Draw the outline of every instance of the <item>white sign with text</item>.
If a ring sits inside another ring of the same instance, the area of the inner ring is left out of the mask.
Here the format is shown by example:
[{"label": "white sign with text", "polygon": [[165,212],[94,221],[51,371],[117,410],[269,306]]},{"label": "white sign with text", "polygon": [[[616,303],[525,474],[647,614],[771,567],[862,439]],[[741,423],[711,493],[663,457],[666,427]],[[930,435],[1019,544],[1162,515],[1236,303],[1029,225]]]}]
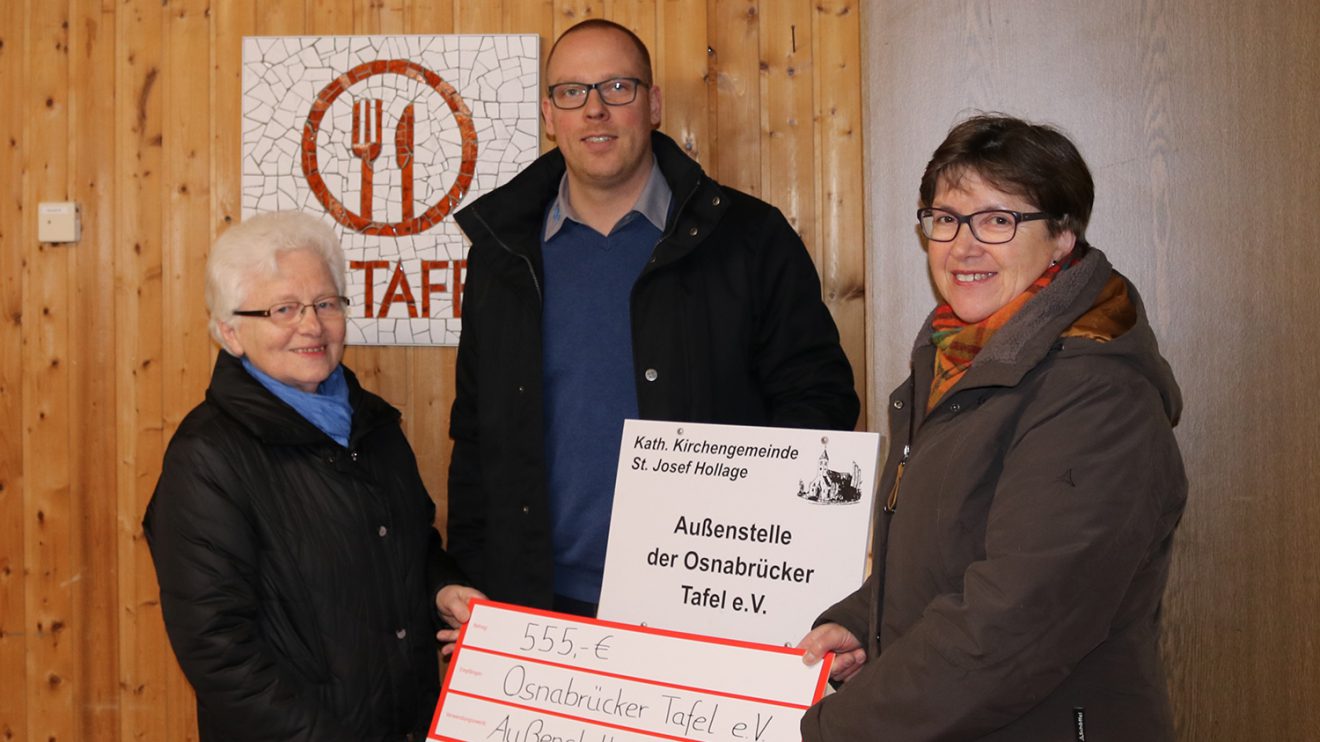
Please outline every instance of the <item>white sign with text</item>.
[{"label": "white sign with text", "polygon": [[641,742],[645,740],[792,742],[800,741],[799,722],[805,710],[823,695],[832,657],[811,668],[801,664],[802,651],[619,624],[480,600],[474,601],[471,619],[462,628],[427,739],[437,741],[496,740],[500,742]]},{"label": "white sign with text", "polygon": [[599,613],[602,619],[792,647],[807,632],[820,612],[856,589],[863,579],[879,449],[879,434],[867,433],[627,420],[623,432]]}]

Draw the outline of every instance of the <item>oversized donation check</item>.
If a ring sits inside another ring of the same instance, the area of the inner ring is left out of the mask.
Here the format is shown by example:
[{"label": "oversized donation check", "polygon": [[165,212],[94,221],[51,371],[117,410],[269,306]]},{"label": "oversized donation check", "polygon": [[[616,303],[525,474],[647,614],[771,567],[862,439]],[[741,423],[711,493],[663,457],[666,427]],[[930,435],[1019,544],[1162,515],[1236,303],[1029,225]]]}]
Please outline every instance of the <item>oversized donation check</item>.
[{"label": "oversized donation check", "polygon": [[800,650],[728,640],[577,617],[480,600],[474,601],[472,616],[460,634],[431,727],[429,740],[493,740],[499,742],[630,742],[634,740],[669,740],[785,742],[800,740],[799,721],[807,707],[822,696],[832,657],[812,668],[802,665]]}]

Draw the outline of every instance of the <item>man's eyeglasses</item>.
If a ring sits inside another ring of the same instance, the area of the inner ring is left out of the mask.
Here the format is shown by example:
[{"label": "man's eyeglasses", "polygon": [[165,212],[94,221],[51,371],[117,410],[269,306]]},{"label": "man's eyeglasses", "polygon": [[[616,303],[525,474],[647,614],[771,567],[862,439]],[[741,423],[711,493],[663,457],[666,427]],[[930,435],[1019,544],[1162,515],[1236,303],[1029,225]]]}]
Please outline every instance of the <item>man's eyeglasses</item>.
[{"label": "man's eyeglasses", "polygon": [[350,303],[348,297],[331,295],[318,298],[308,304],[294,301],[278,303],[265,310],[236,310],[232,313],[237,316],[268,318],[274,324],[281,327],[291,327],[300,322],[306,309],[311,307],[319,320],[343,318]]},{"label": "man's eyeglasses", "polygon": [[556,108],[563,110],[573,110],[581,108],[585,105],[592,90],[596,90],[602,103],[612,106],[620,106],[632,103],[636,98],[638,87],[650,85],[635,77],[617,77],[591,84],[576,82],[565,82],[549,86],[548,90],[550,99]]},{"label": "man's eyeglasses", "polygon": [[916,212],[924,235],[934,242],[950,242],[954,240],[962,224],[966,223],[975,239],[986,244],[1002,244],[1014,239],[1019,223],[1051,218],[1050,214],[1043,212],[1026,213],[1006,210],[984,210],[965,216],[945,209],[925,207]]}]

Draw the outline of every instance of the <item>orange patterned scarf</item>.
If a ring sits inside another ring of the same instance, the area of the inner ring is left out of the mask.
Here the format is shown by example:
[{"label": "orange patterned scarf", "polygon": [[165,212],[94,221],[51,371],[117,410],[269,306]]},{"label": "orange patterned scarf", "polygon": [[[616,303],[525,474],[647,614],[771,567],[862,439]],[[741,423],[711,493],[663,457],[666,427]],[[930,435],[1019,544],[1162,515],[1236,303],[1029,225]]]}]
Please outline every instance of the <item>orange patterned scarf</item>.
[{"label": "orange patterned scarf", "polygon": [[[1020,295],[979,323],[967,324],[956,316],[947,301],[937,307],[932,324],[931,339],[936,348],[933,377],[926,411],[932,410],[942,398],[964,375],[977,355],[995,333],[1017,314],[1028,301],[1053,281],[1060,271],[1072,265],[1077,260],[1075,251],[1059,263],[1050,267]],[[1105,343],[1121,335],[1135,324],[1136,313],[1127,293],[1126,282],[1116,273],[1112,273],[1091,308],[1070,327],[1062,333],[1061,337],[1084,337]]]}]

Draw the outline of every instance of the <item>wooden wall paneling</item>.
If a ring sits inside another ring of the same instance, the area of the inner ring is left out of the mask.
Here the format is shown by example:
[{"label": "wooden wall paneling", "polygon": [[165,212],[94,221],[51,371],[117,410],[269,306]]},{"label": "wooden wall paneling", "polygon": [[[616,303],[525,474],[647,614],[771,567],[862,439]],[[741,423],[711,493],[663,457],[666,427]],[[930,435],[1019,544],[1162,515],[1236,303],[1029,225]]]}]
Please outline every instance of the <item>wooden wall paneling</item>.
[{"label": "wooden wall paneling", "polygon": [[1172,270],[1146,300],[1167,328],[1159,337],[1181,384],[1187,407],[1178,431],[1193,488],[1180,530],[1166,598],[1166,648],[1179,732],[1187,738],[1282,739],[1314,737],[1320,724],[1320,652],[1312,619],[1320,609],[1320,508],[1316,508],[1320,404],[1308,391],[1320,375],[1320,360],[1306,342],[1299,343],[1288,319],[1313,316],[1320,258],[1308,237],[1320,229],[1314,188],[1320,153],[1315,144],[1320,105],[1312,91],[1320,85],[1320,8],[1313,3],[1277,2],[1264,14],[1228,1],[1197,3],[1169,2],[1170,96],[1167,107],[1165,162],[1152,161],[1143,198],[1158,187],[1166,196],[1151,213],[1151,232],[1165,244],[1141,245],[1137,253],[1165,252],[1167,261],[1153,261],[1151,272]]},{"label": "wooden wall paneling", "polygon": [[383,33],[382,28],[382,17],[385,13],[384,0],[352,0],[351,5],[353,24],[353,34],[358,35],[375,35]]},{"label": "wooden wall paneling", "polygon": [[98,4],[73,2],[70,29],[70,125],[72,162],[76,164],[70,196],[82,206],[82,241],[69,249],[73,261],[70,333],[72,383],[70,387],[71,455],[80,579],[76,582],[77,650],[81,666],[81,687],[78,694],[79,738],[93,740],[117,740],[119,721],[119,617],[117,573],[117,506],[114,489],[117,428],[115,416],[115,380],[114,215],[114,138],[103,134],[115,122],[114,91],[115,28],[113,11],[107,12]]},{"label": "wooden wall paneling", "polygon": [[708,172],[721,183],[757,196],[762,195],[760,135],[760,13],[758,0],[711,0],[708,4],[708,31],[714,51],[713,69],[716,76],[716,93],[713,105],[715,116],[715,152]]},{"label": "wooden wall paneling", "polygon": [[34,209],[24,210],[24,150],[19,148],[31,96],[25,94],[27,8],[25,3],[0,3],[0,68],[10,72],[0,76],[0,100],[15,102],[0,108],[0,419],[12,423],[0,426],[0,666],[6,669],[0,673],[0,739],[28,740],[26,651],[30,634],[26,616],[26,574],[28,570],[24,545],[28,522],[24,505],[23,426],[11,422],[23,420],[22,269],[24,251],[23,219],[35,219]]},{"label": "wooden wall paneling", "polygon": [[[305,28],[309,34],[318,32],[311,30],[318,27],[351,29],[355,27],[358,17],[363,11],[362,4],[353,2],[353,0],[279,0],[286,3],[292,2],[305,8],[305,16],[302,21],[301,27]],[[271,32],[265,35],[293,35],[291,31]],[[285,26],[272,23],[272,28],[293,27],[292,23]],[[259,3],[259,13],[265,9],[265,0]],[[350,33],[350,31],[342,31],[337,33]]]},{"label": "wooden wall paneling", "polygon": [[[904,319],[899,335],[877,346],[876,359],[891,379],[931,298],[910,217],[919,170],[947,127],[975,104],[1057,123],[1076,138],[1097,182],[1097,203],[1087,235],[1136,283],[1182,392],[1186,408],[1176,431],[1192,488],[1178,533],[1164,608],[1164,650],[1179,740],[1310,739],[1320,722],[1320,658],[1312,618],[1320,609],[1320,509],[1315,508],[1319,403],[1307,392],[1320,375],[1320,359],[1283,318],[1310,316],[1320,258],[1305,237],[1320,228],[1313,190],[1320,149],[1313,146],[1320,106],[1312,91],[1320,86],[1320,5],[1297,1],[1272,3],[1269,12],[1228,0],[1102,3],[1005,3],[954,24],[936,7],[878,8],[866,26],[887,41],[867,48],[867,65],[882,75],[867,86],[873,144],[867,167],[872,191],[872,254],[885,262],[871,272],[876,316]],[[874,330],[882,337],[894,319],[883,319]]]},{"label": "wooden wall paneling", "polygon": [[[79,689],[77,632],[81,623],[75,615],[74,583],[79,567],[73,522],[77,514],[71,502],[70,458],[69,361],[70,285],[70,246],[38,243],[32,212],[21,223],[23,302],[22,353],[24,366],[22,390],[23,459],[40,464],[26,468],[24,493],[25,549],[29,569],[26,582],[27,630],[35,633],[27,653],[27,697],[30,737],[51,740],[71,740],[77,737],[75,706]],[[32,6],[26,48],[29,59],[24,92],[29,113],[23,139],[28,156],[23,202],[69,200],[69,112],[68,3],[47,3]]]},{"label": "wooden wall paneling", "polygon": [[380,19],[379,23],[380,33],[393,34],[409,33],[406,22],[409,0],[372,0],[377,6]]},{"label": "wooden wall paneling", "polygon": [[505,24],[502,32],[518,34],[538,34],[541,39],[540,50],[543,70],[543,64],[550,45],[554,40],[553,34],[556,12],[555,0],[520,0],[508,4],[504,9]]},{"label": "wooden wall paneling", "polygon": [[292,35],[304,33],[317,33],[311,29],[319,22],[331,27],[337,24],[351,26],[352,18],[352,6],[348,0],[261,0],[256,4],[257,18],[257,35]]},{"label": "wooden wall paneling", "polygon": [[550,40],[551,45],[566,30],[581,21],[593,17],[603,17],[604,5],[605,0],[554,0],[555,18],[553,34]]},{"label": "wooden wall paneling", "polygon": [[[278,0],[282,3],[303,8],[303,16],[299,25],[270,18],[270,27],[275,29],[300,27],[310,34],[319,33],[313,30],[318,27],[351,29],[355,27],[359,15],[364,12],[361,3],[357,3],[352,0]],[[270,31],[262,35],[295,35],[290,31]],[[258,13],[264,13],[267,0],[262,0],[258,4]],[[292,16],[293,10],[292,6],[286,13]],[[341,31],[340,33],[350,33],[350,31]]]},{"label": "wooden wall paneling", "polygon": [[[210,236],[212,241],[230,225],[240,221],[242,210],[242,150],[241,127],[242,93],[242,38],[256,33],[256,0],[228,0],[213,5],[210,44],[212,63],[210,86],[212,102],[211,123],[211,225]],[[206,246],[209,255],[209,242]]]},{"label": "wooden wall paneling", "polygon": [[454,0],[455,10],[455,32],[463,34],[475,34],[498,33],[502,29],[506,7],[511,7],[518,4],[517,0]]},{"label": "wooden wall paneling", "polygon": [[[164,126],[160,198],[165,205],[162,227],[162,338],[161,372],[163,384],[163,438],[168,441],[185,415],[202,400],[214,362],[204,301],[206,256],[212,236],[211,193],[212,91],[210,85],[211,14],[209,0],[175,0],[162,7],[163,35],[161,89]],[[191,688],[172,667],[166,688],[169,713],[166,731],[170,739],[184,739],[196,729],[195,702]]]},{"label": "wooden wall paneling", "polygon": [[415,355],[409,367],[409,382],[411,405],[404,419],[410,444],[414,449],[422,479],[436,505],[436,527],[447,537],[447,479],[453,444],[448,434],[451,403],[454,397],[453,384],[455,376],[456,348],[417,348],[409,351]]},{"label": "wooden wall paneling", "polygon": [[453,33],[455,9],[453,0],[407,0],[404,10],[407,33],[416,34],[444,34]]},{"label": "wooden wall paneling", "polygon": [[140,522],[155,483],[163,454],[162,297],[162,116],[163,16],[160,3],[153,0],[129,0],[116,8],[115,119],[115,294],[116,344],[115,385],[117,470],[116,485],[119,536],[117,561],[120,610],[121,739],[169,739],[175,709],[168,707],[169,685],[179,671],[163,631],[156,578]]},{"label": "wooden wall paneling", "polygon": [[630,29],[641,39],[653,56],[653,68],[657,37],[656,24],[657,18],[656,0],[603,0],[603,16]]},{"label": "wooden wall paneling", "polygon": [[168,440],[183,417],[202,400],[212,370],[211,342],[205,305],[205,260],[212,235],[211,206],[211,101],[209,56],[197,53],[210,47],[210,17],[208,0],[173,0],[164,11],[163,73],[161,79],[164,128],[162,187],[164,203],[162,269],[164,276],[162,332],[170,341],[163,346],[165,435]]},{"label": "wooden wall paneling", "polygon": [[713,145],[715,107],[712,103],[715,77],[712,73],[706,0],[659,0],[657,7],[657,24],[656,44],[651,49],[656,80],[661,86],[663,107],[661,130],[674,139],[689,154],[714,176]]},{"label": "wooden wall paneling", "polygon": [[[215,235],[241,216],[241,37],[247,35],[382,33],[539,33],[544,56],[558,33],[585,16],[609,16],[635,29],[650,46],[665,100],[663,129],[715,173],[716,122],[738,114],[750,126],[781,89],[754,82],[750,98],[735,89],[719,91],[710,71],[708,28],[713,21],[738,15],[745,49],[724,62],[760,76],[760,50],[776,42],[758,35],[758,3],[705,0],[441,0],[230,0],[226,2],[131,0],[0,3],[0,66],[20,73],[0,76],[0,99],[22,102],[0,111],[0,416],[23,423],[0,430],[0,664],[0,739],[195,739],[193,699],[163,632],[156,579],[139,522],[159,474],[165,444],[183,414],[199,401],[216,351],[208,338],[201,292],[205,256]],[[353,349],[349,361],[373,388],[401,407],[425,478],[444,518],[444,482],[450,451],[447,429],[455,355],[453,348]],[[40,246],[35,240],[36,200],[73,199],[82,205],[84,239],[73,247]],[[749,183],[731,183],[755,191],[781,179],[775,162],[762,163],[759,126],[750,151],[725,137],[726,158],[749,163]],[[776,201],[801,203],[786,177]],[[767,7],[773,17],[801,16],[801,8]]]},{"label": "wooden wall paneling", "polygon": [[862,403],[858,426],[865,428],[867,419],[868,345],[870,338],[866,317],[865,194],[861,163],[864,157],[861,68],[861,26],[857,0],[821,0],[812,5],[816,14],[813,37],[815,44],[816,131],[818,154],[816,176],[811,179],[817,190],[820,244],[818,266],[822,279],[824,298],[840,331],[842,345],[853,367],[854,383]]},{"label": "wooden wall paneling", "polygon": [[765,3],[761,16],[761,46],[760,105],[763,197],[779,208],[802,237],[817,264],[821,263],[822,244],[816,225],[816,179],[815,82],[813,55],[813,8],[803,4]]}]

